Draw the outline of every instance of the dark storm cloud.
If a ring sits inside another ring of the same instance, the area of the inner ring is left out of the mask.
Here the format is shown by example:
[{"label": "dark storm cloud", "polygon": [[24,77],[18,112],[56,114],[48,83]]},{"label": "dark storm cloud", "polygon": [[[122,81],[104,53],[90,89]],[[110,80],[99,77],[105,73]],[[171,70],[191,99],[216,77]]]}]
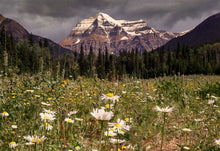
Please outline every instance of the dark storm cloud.
[{"label": "dark storm cloud", "polygon": [[[59,17],[72,17],[82,15],[84,15],[91,12],[95,9],[95,10],[99,10],[116,6],[113,4],[119,4],[120,2],[120,0],[116,2],[115,0],[115,2],[108,0],[36,0],[32,2],[32,0],[30,3],[30,0],[20,0],[18,11],[23,13],[28,12],[32,14],[36,14],[44,16]],[[122,3],[124,1],[122,0],[121,0]]]},{"label": "dark storm cloud", "polygon": [[99,12],[104,12],[116,19],[123,19],[132,20],[143,19],[152,26],[158,29],[173,31],[177,31],[186,30],[194,27],[206,18],[211,15],[218,12],[220,7],[220,0],[1,0],[0,11],[4,16],[14,19],[20,23],[31,32],[40,35],[47,37],[54,40],[58,42],[63,39],[78,22],[83,19],[93,16]]}]

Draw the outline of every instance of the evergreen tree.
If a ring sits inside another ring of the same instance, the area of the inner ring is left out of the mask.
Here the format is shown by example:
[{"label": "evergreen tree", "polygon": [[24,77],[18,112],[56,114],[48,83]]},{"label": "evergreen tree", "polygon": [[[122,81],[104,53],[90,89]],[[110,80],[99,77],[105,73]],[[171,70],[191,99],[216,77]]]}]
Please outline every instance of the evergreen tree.
[{"label": "evergreen tree", "polygon": [[3,50],[6,51],[7,37],[6,39],[7,34],[6,31],[5,26],[3,26],[1,32],[1,45],[3,46]]},{"label": "evergreen tree", "polygon": [[94,54],[93,49],[90,45],[90,51],[88,55],[89,66],[90,76],[93,76],[94,74],[94,69],[93,71],[94,65],[94,59],[95,55]]},{"label": "evergreen tree", "polygon": [[96,68],[98,76],[98,78],[102,79],[103,78],[105,77],[105,72],[103,58],[100,47],[99,49],[98,56],[96,63]]},{"label": "evergreen tree", "polygon": [[111,54],[110,57],[110,61],[109,59],[110,63],[110,67],[109,70],[110,68],[109,80],[113,80],[115,78],[116,74],[115,61],[115,55]]},{"label": "evergreen tree", "polygon": [[84,49],[82,44],[81,47],[81,48],[79,56],[78,65],[79,63],[80,75],[82,76],[88,74],[87,72],[88,70],[88,64],[89,64],[87,59],[85,58],[84,53]]},{"label": "evergreen tree", "polygon": [[109,72],[110,66],[109,56],[107,46],[105,49],[105,70],[106,76]]},{"label": "evergreen tree", "polygon": [[135,59],[136,61],[135,57],[135,53],[133,48],[131,54],[131,60],[130,58],[131,62],[130,64],[132,68],[131,69],[131,74],[134,76],[136,76],[136,64]]},{"label": "evergreen tree", "polygon": [[32,32],[29,36],[28,40],[31,47],[32,46],[34,45],[34,40]]},{"label": "evergreen tree", "polygon": [[40,48],[44,47],[43,46],[43,44],[41,39],[40,37],[39,44]]},{"label": "evergreen tree", "polygon": [[48,39],[45,39],[44,41],[44,45],[42,46],[47,47],[49,46]]}]

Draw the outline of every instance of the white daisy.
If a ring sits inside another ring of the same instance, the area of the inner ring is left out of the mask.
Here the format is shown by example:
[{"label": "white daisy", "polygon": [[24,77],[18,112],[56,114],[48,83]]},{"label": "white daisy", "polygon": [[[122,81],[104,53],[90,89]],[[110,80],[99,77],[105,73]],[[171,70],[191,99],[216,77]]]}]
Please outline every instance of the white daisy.
[{"label": "white daisy", "polygon": [[5,111],[2,113],[0,113],[2,117],[5,117],[10,115]]},{"label": "white daisy", "polygon": [[220,139],[217,140],[215,140],[215,142],[218,146],[219,145],[220,148]]},{"label": "white daisy", "polygon": [[110,141],[110,143],[114,144],[118,144],[116,143],[121,144],[125,142],[125,140],[123,140],[111,138],[109,141]]},{"label": "white daisy", "polygon": [[56,114],[56,112],[54,111],[48,110],[44,108],[43,107],[43,111],[50,114]]},{"label": "white daisy", "polygon": [[161,107],[157,106],[156,105],[155,110],[161,112],[168,113],[173,111],[173,107],[169,108],[170,107],[163,108],[159,108]]},{"label": "white daisy", "polygon": [[33,136],[27,135],[29,136],[24,136],[23,138],[28,141],[32,143],[37,143],[37,144],[42,142],[46,139],[48,139],[44,136],[41,137],[41,138],[37,136]]},{"label": "white daisy", "polygon": [[113,112],[112,111],[106,112],[103,108],[101,109],[93,109],[93,112],[91,112],[91,115],[97,119],[98,120],[105,121],[109,121],[113,116]]},{"label": "white daisy", "polygon": [[209,105],[214,104],[215,101],[213,100],[208,100],[208,104],[211,104]]},{"label": "white daisy", "polygon": [[30,92],[33,93],[35,91],[33,90],[26,90],[26,92]]},{"label": "white daisy", "polygon": [[186,147],[182,147],[185,148],[183,149],[190,150],[190,148],[185,146]]},{"label": "white daisy", "polygon": [[117,123],[108,123],[108,125],[115,128],[116,130],[117,128],[117,131],[121,130],[125,130],[129,131],[130,130],[130,126],[128,125],[126,125],[126,121],[122,120],[118,118],[116,122]]},{"label": "white daisy", "polygon": [[11,126],[13,129],[17,129],[17,125],[13,125]]},{"label": "white daisy", "polygon": [[193,119],[197,122],[200,122],[204,119]]},{"label": "white daisy", "polygon": [[110,130],[103,133],[105,134],[103,135],[113,137],[114,136],[118,136],[116,135],[118,134],[113,131]]},{"label": "white daisy", "polygon": [[131,118],[125,118],[125,121],[128,123],[132,123],[133,121],[133,119]]},{"label": "white daisy", "polygon": [[187,128],[183,128],[182,131],[188,132],[193,131],[191,129]]},{"label": "white daisy", "polygon": [[17,144],[15,144],[17,143],[13,141],[9,143],[9,148],[15,148],[19,145]]},{"label": "white daisy", "polygon": [[47,130],[52,130],[53,126],[46,122],[47,123],[45,123],[39,127],[44,128]]},{"label": "white daisy", "polygon": [[77,113],[79,111],[73,110],[75,111],[71,111],[66,115],[70,116]]},{"label": "white daisy", "polygon": [[50,121],[56,120],[55,119],[54,115],[55,116],[54,114],[44,113],[40,113],[41,119],[41,120],[45,122]]},{"label": "white daisy", "polygon": [[101,100],[105,100],[107,102],[109,100],[111,100],[114,104],[116,100],[117,101],[118,101],[120,97],[119,96],[115,96],[111,93],[109,93],[105,95],[104,94],[101,96]]},{"label": "white daisy", "polygon": [[69,118],[65,118],[65,121],[68,123],[74,123],[74,120],[73,120]]},{"label": "white daisy", "polygon": [[210,98],[215,99],[217,99],[217,97],[216,97],[212,95],[211,94]]},{"label": "white daisy", "polygon": [[83,121],[83,119],[79,118],[75,118],[76,121]]},{"label": "white daisy", "polygon": [[118,133],[124,135],[125,132],[122,130],[118,130]]},{"label": "white daisy", "polygon": [[50,106],[52,104],[44,103],[46,102],[41,102],[41,104],[46,106]]},{"label": "white daisy", "polygon": [[80,146],[76,146],[75,148],[76,150],[80,150],[82,148]]}]

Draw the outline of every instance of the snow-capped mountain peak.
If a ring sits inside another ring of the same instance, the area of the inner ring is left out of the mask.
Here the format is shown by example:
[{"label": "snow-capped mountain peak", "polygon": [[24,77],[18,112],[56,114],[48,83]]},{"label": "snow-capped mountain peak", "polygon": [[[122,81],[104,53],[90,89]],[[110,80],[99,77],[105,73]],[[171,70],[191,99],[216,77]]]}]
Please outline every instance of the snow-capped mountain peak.
[{"label": "snow-capped mountain peak", "polygon": [[103,51],[107,47],[110,51],[117,54],[119,50],[123,49],[129,51],[133,48],[139,48],[141,52],[145,50],[149,51],[158,47],[164,44],[169,40],[180,35],[175,33],[157,30],[151,27],[142,19],[133,21],[123,20],[118,20],[114,19],[107,14],[101,12],[93,16],[83,20],[78,23],[72,30],[68,37],[59,43],[61,45],[69,49],[76,50],[83,44],[85,48],[85,54],[88,53],[90,46],[91,46],[98,51],[100,47]]},{"label": "snow-capped mountain peak", "polygon": [[106,22],[107,21],[113,24],[117,25],[118,24],[116,20],[111,17],[107,14],[101,12],[97,14],[96,17],[100,22]]}]

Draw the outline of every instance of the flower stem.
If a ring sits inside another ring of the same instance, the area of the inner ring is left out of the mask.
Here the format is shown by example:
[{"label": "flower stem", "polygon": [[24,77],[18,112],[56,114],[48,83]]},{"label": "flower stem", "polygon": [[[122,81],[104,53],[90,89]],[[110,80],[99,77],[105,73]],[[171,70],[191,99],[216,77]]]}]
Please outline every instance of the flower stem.
[{"label": "flower stem", "polygon": [[99,151],[102,151],[102,144],[101,144],[103,132],[104,127],[103,123],[104,124],[102,120],[101,122],[101,130],[99,144]]},{"label": "flower stem", "polygon": [[35,143],[34,147],[34,151],[37,151],[37,143]]},{"label": "flower stem", "polygon": [[161,146],[160,150],[162,151],[163,142],[164,136],[164,130],[166,117],[166,113],[163,113],[164,122],[162,127],[161,134],[162,135],[161,138]]},{"label": "flower stem", "polygon": [[[44,141],[43,144],[43,151],[45,151],[46,143],[46,141]],[[46,129],[45,136],[46,138],[47,136],[47,131]]]}]

